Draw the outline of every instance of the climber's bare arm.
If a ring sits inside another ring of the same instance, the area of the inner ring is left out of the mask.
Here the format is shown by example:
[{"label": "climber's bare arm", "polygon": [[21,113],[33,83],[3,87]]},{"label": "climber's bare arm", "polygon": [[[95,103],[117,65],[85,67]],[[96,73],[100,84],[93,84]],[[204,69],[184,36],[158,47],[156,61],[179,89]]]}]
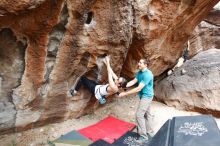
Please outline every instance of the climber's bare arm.
[{"label": "climber's bare arm", "polygon": [[115,83],[113,79],[112,70],[110,64],[109,58],[106,58],[105,61],[107,68],[108,73],[108,77],[109,85],[108,92],[114,92],[114,93],[118,91],[118,87]]}]

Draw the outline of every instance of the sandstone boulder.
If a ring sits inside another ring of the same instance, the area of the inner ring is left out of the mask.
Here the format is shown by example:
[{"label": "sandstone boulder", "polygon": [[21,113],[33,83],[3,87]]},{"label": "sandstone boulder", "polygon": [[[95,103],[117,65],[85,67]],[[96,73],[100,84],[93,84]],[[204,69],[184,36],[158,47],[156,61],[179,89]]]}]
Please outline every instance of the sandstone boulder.
[{"label": "sandstone boulder", "polygon": [[[155,95],[157,99],[162,101],[166,103],[167,105],[174,106],[180,109],[200,111],[206,113],[211,113],[219,117],[220,109],[219,105],[220,103],[220,83],[219,85],[220,79],[220,49],[211,49],[200,53],[191,59],[187,61],[170,76],[167,77],[160,81],[158,85],[155,86]],[[182,72],[183,68],[185,71],[184,73]]]}]

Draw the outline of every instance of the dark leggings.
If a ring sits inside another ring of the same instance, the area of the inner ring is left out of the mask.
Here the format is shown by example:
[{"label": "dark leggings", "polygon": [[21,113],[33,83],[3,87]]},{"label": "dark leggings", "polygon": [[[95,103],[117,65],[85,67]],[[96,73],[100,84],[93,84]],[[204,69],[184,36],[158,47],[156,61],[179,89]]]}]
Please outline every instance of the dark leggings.
[{"label": "dark leggings", "polygon": [[75,89],[77,92],[79,90],[82,85],[84,85],[90,92],[94,94],[95,90],[95,86],[99,83],[94,82],[96,81],[91,80],[84,76],[82,76],[79,80],[79,81],[76,86]]}]

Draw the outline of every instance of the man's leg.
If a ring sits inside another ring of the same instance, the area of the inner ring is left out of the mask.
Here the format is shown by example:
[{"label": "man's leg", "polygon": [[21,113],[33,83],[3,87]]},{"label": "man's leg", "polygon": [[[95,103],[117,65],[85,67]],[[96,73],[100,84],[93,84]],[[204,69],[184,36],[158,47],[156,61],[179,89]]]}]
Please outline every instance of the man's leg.
[{"label": "man's leg", "polygon": [[77,78],[77,82],[75,87],[70,89],[70,94],[73,96],[77,95],[78,90],[79,90],[83,83],[82,84],[81,78],[82,78],[81,76],[78,80]]},{"label": "man's leg", "polygon": [[79,86],[75,86],[77,87],[74,89],[78,91],[80,87],[82,85],[84,85],[90,92],[94,94],[95,88],[95,87],[97,84],[95,81],[91,80],[84,76],[83,75],[80,79],[80,81],[81,85],[79,84],[80,85],[76,84]]},{"label": "man's leg", "polygon": [[95,88],[95,87],[97,84],[95,81],[91,80],[84,76],[82,76],[79,80],[75,88],[76,89],[74,89],[70,91],[72,95],[76,94],[79,90],[82,85],[86,87],[92,94],[94,94]]},{"label": "man's leg", "polygon": [[78,91],[79,91],[79,90],[83,83],[82,82],[82,78],[81,76],[77,84],[76,85],[75,89],[73,90]]},{"label": "man's leg", "polygon": [[142,98],[139,102],[139,103],[136,113],[136,117],[138,132],[140,136],[146,138],[146,139],[148,138],[147,133],[145,119],[145,114],[149,108],[148,107],[150,106],[152,99],[144,98]]},{"label": "man's leg", "polygon": [[152,128],[151,127],[151,123],[153,119],[153,115],[151,114],[150,109],[151,104],[150,104],[144,116],[145,118],[145,124],[147,132],[147,134],[148,134],[152,137],[154,134],[154,132]]}]

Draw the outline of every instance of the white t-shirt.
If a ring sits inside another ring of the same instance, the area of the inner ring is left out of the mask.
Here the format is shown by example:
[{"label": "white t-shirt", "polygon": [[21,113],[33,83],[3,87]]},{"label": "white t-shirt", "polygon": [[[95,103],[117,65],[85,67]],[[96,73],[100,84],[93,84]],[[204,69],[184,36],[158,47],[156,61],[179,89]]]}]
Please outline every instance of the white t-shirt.
[{"label": "white t-shirt", "polygon": [[96,98],[98,99],[102,98],[102,96],[110,95],[109,94],[107,91],[107,87],[110,85],[108,84],[104,85],[96,85],[95,88],[95,93],[94,93]]}]

